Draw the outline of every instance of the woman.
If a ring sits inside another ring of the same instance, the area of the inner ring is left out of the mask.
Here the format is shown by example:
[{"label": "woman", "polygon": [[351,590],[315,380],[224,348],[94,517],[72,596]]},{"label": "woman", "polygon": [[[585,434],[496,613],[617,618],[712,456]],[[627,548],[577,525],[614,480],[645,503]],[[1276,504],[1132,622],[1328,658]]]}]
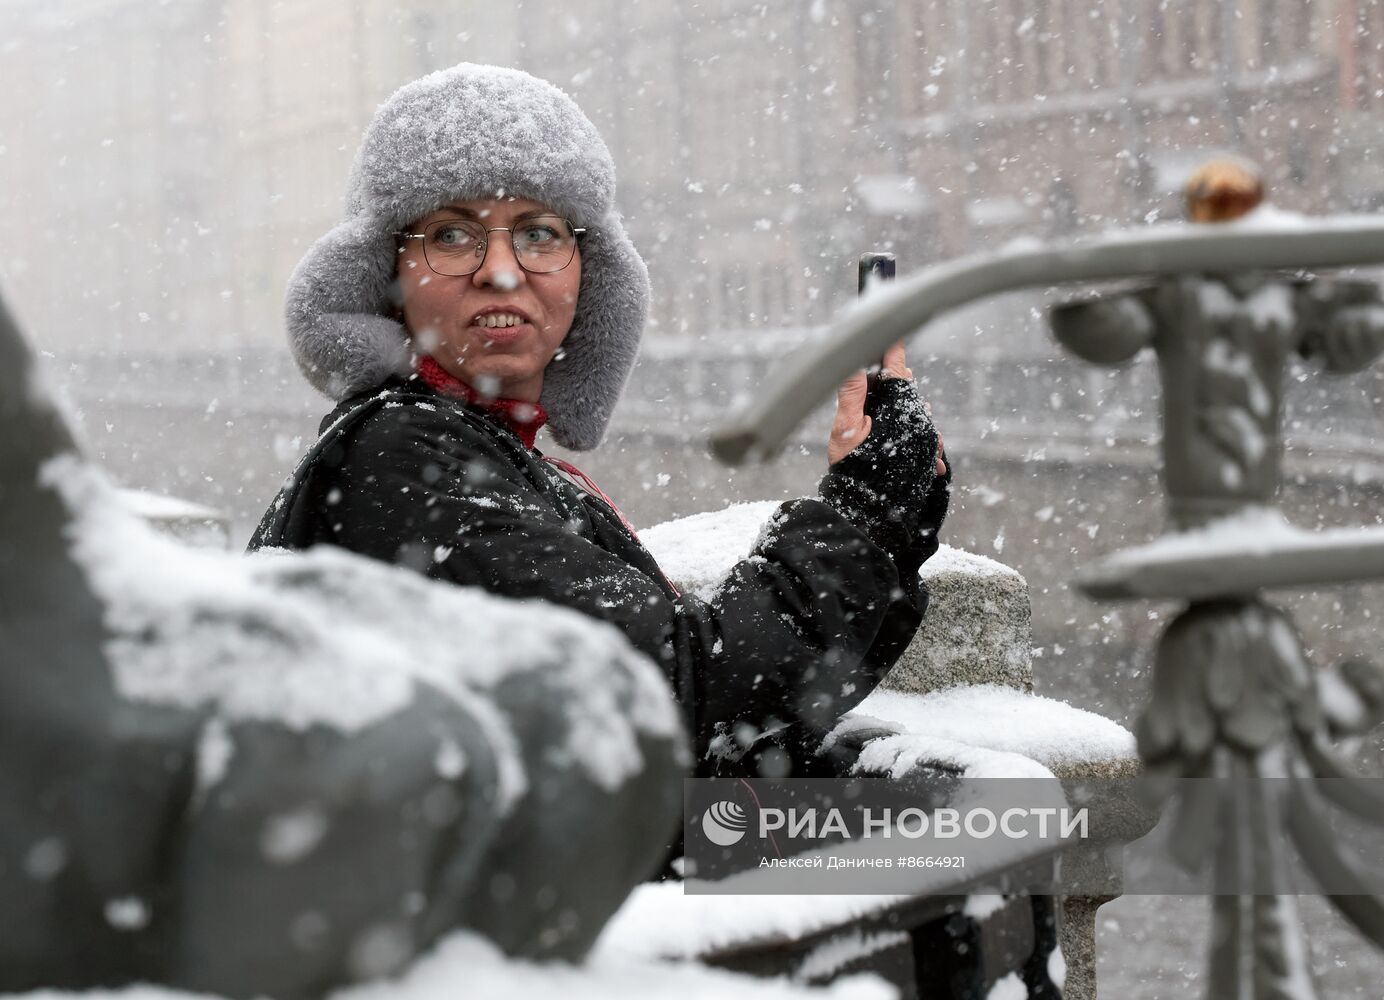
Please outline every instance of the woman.
[{"label": "woman", "polygon": [[744,751],[768,731],[799,776],[832,768],[814,756],[821,734],[874,687],[912,638],[927,605],[918,567],[935,550],[950,481],[931,422],[908,378],[901,347],[891,352],[867,416],[864,374],[843,385],[820,497],[785,503],[712,601],[677,593],[611,502],[582,474],[534,449],[534,434],[545,424],[560,444],[580,451],[597,445],[634,360],[649,300],[649,278],[614,209],[614,164],[592,124],[560,90],[517,70],[464,64],[413,82],[383,104],[367,131],[352,175],[345,220],[310,249],[289,283],[287,316],[295,357],[312,383],[341,402],[257,531],[253,547],[333,544],[446,580],[518,598],[539,597],[610,622],[663,669],[679,701],[703,774],[752,766]]}]

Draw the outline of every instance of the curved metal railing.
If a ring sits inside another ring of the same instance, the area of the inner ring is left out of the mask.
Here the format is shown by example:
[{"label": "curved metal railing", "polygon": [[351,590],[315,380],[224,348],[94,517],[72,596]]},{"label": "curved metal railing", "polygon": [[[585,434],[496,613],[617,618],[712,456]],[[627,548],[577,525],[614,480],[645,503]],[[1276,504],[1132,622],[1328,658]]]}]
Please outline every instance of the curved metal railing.
[{"label": "curved metal railing", "polygon": [[890,344],[913,335],[940,314],[1007,291],[1128,278],[1268,270],[1308,270],[1384,264],[1384,221],[1376,217],[1340,217],[1267,224],[1243,222],[1209,226],[1176,225],[1058,245],[1036,244],[958,259],[880,288],[843,311],[832,335],[792,356],[781,372],[773,375],[753,400],[729,417],[710,437],[711,450],[722,462],[733,465],[774,455],[813,408],[827,399],[851,372],[876,362]]}]

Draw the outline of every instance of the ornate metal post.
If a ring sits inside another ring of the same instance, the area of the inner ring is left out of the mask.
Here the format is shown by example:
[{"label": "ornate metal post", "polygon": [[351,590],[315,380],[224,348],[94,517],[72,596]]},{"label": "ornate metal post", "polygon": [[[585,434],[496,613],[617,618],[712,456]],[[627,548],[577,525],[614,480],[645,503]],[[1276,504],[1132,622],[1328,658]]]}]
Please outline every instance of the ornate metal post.
[{"label": "ornate metal post", "polygon": [[[1147,346],[1157,353],[1163,392],[1164,472],[1173,532],[1159,543],[1115,554],[1079,581],[1092,597],[1174,597],[1189,602],[1161,636],[1154,662],[1153,696],[1136,729],[1140,751],[1150,769],[1169,777],[1230,779],[1211,793],[1177,790],[1168,797],[1178,808],[1172,843],[1177,859],[1191,869],[1211,860],[1222,895],[1215,896],[1208,998],[1303,998],[1315,995],[1284,849],[1285,830],[1318,880],[1339,887],[1346,860],[1323,820],[1318,787],[1303,778],[1344,776],[1327,752],[1328,725],[1318,694],[1318,680],[1288,615],[1259,596],[1261,587],[1384,577],[1384,549],[1375,542],[1372,567],[1329,562],[1331,542],[1290,528],[1273,507],[1281,479],[1281,407],[1287,362],[1293,351],[1336,373],[1362,370],[1384,351],[1384,309],[1374,284],[1254,272],[1172,276],[1132,290],[1057,307],[1051,315],[1054,334],[1073,353],[1096,364],[1121,365]],[[1215,223],[1241,214],[1258,201],[1258,179],[1243,165],[1219,162],[1202,169],[1188,185],[1190,216]],[[1384,909],[1373,896],[1343,895],[1330,898],[1367,936],[1384,946]],[[1363,664],[1349,664],[1340,675],[1364,707],[1378,708],[1382,676]],[[1343,804],[1366,817],[1384,823],[1384,802],[1358,785]],[[1301,559],[1290,550],[1304,545],[1329,559]],[[1368,709],[1359,722],[1378,718]]]},{"label": "ornate metal post", "polygon": [[[1288,615],[1259,596],[1263,589],[1384,579],[1384,531],[1375,528],[1321,533],[1293,530],[1274,507],[1280,481],[1282,390],[1287,362],[1294,351],[1335,374],[1363,370],[1384,351],[1384,305],[1371,282],[1305,276],[1304,270],[1384,264],[1384,220],[1375,218],[1260,219],[1253,224],[1170,227],[1051,245],[1026,245],[946,263],[896,283],[843,314],[830,337],[804,346],[754,399],[713,432],[711,448],[727,464],[770,455],[841,379],[944,312],[1009,290],[1134,279],[1144,283],[1064,306],[1052,316],[1058,340],[1094,364],[1122,365],[1147,346],[1157,353],[1163,386],[1165,476],[1173,531],[1151,545],[1111,555],[1076,581],[1094,599],[1173,597],[1189,602],[1157,646],[1152,701],[1137,727],[1141,750],[1150,768],[1164,775],[1241,777],[1231,796],[1181,795],[1173,853],[1190,864],[1213,858],[1222,885],[1241,886],[1216,899],[1210,998],[1301,998],[1315,996],[1287,876],[1283,830],[1339,910],[1384,948],[1384,899],[1339,889],[1366,884],[1323,818],[1328,802],[1384,828],[1384,798],[1347,771],[1330,753],[1330,737],[1367,728],[1384,714],[1384,673],[1362,662],[1316,672]],[[1263,193],[1251,167],[1229,162],[1198,175],[1190,204],[1194,222],[1222,222],[1249,210]],[[1331,682],[1352,711],[1326,713],[1318,688]]]}]

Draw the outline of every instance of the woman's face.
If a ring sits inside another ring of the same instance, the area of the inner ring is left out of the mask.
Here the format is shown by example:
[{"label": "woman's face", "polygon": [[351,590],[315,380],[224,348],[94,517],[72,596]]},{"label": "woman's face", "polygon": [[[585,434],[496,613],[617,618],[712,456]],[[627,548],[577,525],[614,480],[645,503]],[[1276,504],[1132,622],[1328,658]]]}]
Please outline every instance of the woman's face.
[{"label": "woman's face", "polygon": [[[437,274],[428,263],[421,239],[405,239],[396,267],[402,290],[405,325],[419,353],[432,356],[445,370],[486,396],[537,402],[546,370],[572,325],[580,285],[581,265],[579,249],[564,269],[547,273],[531,273],[518,265],[510,232],[490,232],[483,262],[470,275]],[[557,214],[534,200],[505,198],[457,202],[417,220],[407,232],[424,233],[431,224],[444,220],[472,220],[488,229],[521,227],[537,217]]]}]

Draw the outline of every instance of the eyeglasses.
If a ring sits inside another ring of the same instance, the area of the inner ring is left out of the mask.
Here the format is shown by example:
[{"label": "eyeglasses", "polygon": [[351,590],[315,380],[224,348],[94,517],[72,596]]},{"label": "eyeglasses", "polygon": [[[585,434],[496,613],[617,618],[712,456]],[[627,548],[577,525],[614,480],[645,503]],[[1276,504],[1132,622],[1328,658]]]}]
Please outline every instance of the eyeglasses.
[{"label": "eyeglasses", "polygon": [[461,276],[472,274],[481,267],[489,244],[489,233],[510,232],[515,257],[521,268],[531,273],[549,273],[562,270],[570,264],[575,255],[578,238],[588,231],[584,228],[575,228],[566,220],[558,216],[544,215],[518,221],[511,227],[488,228],[478,221],[456,218],[446,218],[431,223],[420,233],[399,233],[399,238],[421,240],[425,258],[431,270],[442,275]]}]

